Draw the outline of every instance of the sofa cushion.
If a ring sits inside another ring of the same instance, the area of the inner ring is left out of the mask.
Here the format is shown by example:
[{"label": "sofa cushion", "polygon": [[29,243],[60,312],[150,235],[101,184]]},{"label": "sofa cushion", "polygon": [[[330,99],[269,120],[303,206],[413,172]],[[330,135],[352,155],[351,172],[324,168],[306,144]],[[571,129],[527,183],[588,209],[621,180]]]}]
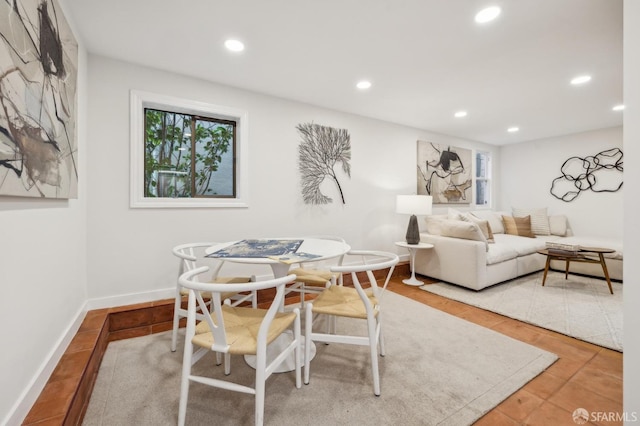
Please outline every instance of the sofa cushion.
[{"label": "sofa cushion", "polygon": [[467,222],[459,220],[444,220],[442,224],[442,236],[456,238],[481,241],[485,244],[487,251],[488,249],[488,244],[484,235],[477,224],[471,222]]},{"label": "sofa cushion", "polygon": [[[556,241],[568,244],[578,245],[582,247],[593,247],[606,248],[615,250],[615,253],[605,253],[603,257],[614,259],[623,260],[623,245],[621,240],[603,237],[568,237],[566,238],[562,238]],[[597,255],[593,256],[597,258]]]},{"label": "sofa cushion", "polygon": [[488,221],[491,228],[493,234],[505,232],[503,224],[501,217],[501,214],[490,210],[477,210],[470,213],[477,218]]},{"label": "sofa cushion", "polygon": [[477,224],[484,236],[488,243],[494,243],[494,239],[491,227],[488,221],[477,218],[469,213],[462,216],[462,220],[465,221]]},{"label": "sofa cushion", "polygon": [[443,221],[447,220],[448,215],[429,215],[425,216],[425,220],[426,232],[433,235],[442,235],[442,231]]},{"label": "sofa cushion", "polygon": [[462,220],[462,215],[463,217],[464,213],[456,209],[452,208],[448,208],[447,211],[447,213],[448,219],[453,220]]},{"label": "sofa cushion", "polygon": [[552,235],[563,236],[567,236],[567,217],[564,215],[553,215],[548,218],[549,219],[550,233]]},{"label": "sofa cushion", "polygon": [[530,216],[523,217],[519,217],[505,216],[503,214],[502,218],[506,234],[534,238],[536,238],[531,229],[531,225]]},{"label": "sofa cushion", "polygon": [[518,208],[512,208],[512,215],[515,217],[523,217],[530,216],[531,224],[531,228],[532,232],[536,235],[550,235],[550,226],[548,217],[547,212],[547,208],[526,209]]},{"label": "sofa cushion", "polygon": [[496,243],[489,246],[486,257],[486,261],[487,265],[497,264],[498,263],[508,261],[514,259],[518,257],[518,252],[509,244],[504,241],[502,237],[512,237],[505,234],[496,234],[494,236]]},{"label": "sofa cushion", "polygon": [[469,212],[465,213],[459,211],[455,209],[449,208],[448,211],[448,218],[451,220],[459,220],[474,223],[478,225],[480,229],[488,243],[492,243],[494,242],[492,230],[488,220],[484,220],[479,218],[475,216]]},{"label": "sofa cushion", "polygon": [[548,238],[544,237],[524,238],[524,237],[508,234],[501,234],[500,237],[496,236],[496,244],[506,245],[515,250],[518,256],[525,256],[534,253],[538,250],[544,249]]}]

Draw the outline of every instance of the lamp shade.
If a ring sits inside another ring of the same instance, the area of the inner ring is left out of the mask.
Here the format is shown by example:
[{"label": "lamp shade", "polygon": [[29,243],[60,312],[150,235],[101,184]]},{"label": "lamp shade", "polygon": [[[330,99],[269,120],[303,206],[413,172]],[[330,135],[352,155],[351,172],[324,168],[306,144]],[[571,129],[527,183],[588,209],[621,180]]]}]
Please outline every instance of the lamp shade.
[{"label": "lamp shade", "polygon": [[396,213],[402,214],[419,215],[428,215],[432,213],[432,197],[425,195],[397,195],[396,206]]}]

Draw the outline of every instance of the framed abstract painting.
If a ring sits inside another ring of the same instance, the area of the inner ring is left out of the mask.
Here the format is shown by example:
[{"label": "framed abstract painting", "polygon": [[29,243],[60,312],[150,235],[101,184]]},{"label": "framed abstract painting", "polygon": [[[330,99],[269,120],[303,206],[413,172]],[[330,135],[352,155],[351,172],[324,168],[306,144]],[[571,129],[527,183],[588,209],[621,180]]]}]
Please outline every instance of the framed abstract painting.
[{"label": "framed abstract painting", "polygon": [[78,178],[76,127],[77,102],[76,98],[77,82],[78,48],[77,43],[58,3],[54,0],[7,0],[0,2],[0,195],[52,198],[77,198]]},{"label": "framed abstract painting", "polygon": [[471,150],[423,141],[417,141],[417,195],[432,195],[434,204],[470,204],[472,200],[472,154]]}]

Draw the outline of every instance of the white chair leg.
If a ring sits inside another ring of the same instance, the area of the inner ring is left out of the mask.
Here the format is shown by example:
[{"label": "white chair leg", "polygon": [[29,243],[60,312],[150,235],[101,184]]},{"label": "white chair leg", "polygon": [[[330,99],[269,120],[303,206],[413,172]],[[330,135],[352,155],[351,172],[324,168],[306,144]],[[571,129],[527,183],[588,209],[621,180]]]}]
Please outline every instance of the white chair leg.
[{"label": "white chair leg", "polygon": [[372,373],[374,385],[374,393],[376,396],[380,396],[380,384],[378,366],[378,360],[376,336],[376,326],[374,320],[368,320],[369,345],[371,358],[371,363]]},{"label": "white chair leg", "polygon": [[382,321],[381,314],[382,313],[378,312],[377,321],[377,330],[378,336],[379,352],[380,356],[385,356],[385,352],[384,337],[382,330]]},{"label": "white chair leg", "polygon": [[231,358],[229,353],[228,352],[224,354],[224,361],[225,375],[230,375],[231,369]]},{"label": "white chair leg", "polygon": [[261,386],[256,382],[256,393],[255,397],[256,401],[255,406],[255,426],[262,426],[264,421],[264,396],[265,390],[264,381]]},{"label": "white chair leg", "polygon": [[188,399],[189,385],[189,379],[191,372],[193,348],[193,344],[189,341],[185,340],[185,346],[184,350],[182,372],[180,396],[179,406],[178,425],[180,426],[184,426],[186,418],[186,412]]},{"label": "white chair leg", "polygon": [[294,323],[294,336],[297,341],[297,344],[294,351],[295,360],[296,378],[296,387],[299,388],[301,387],[301,361],[302,355],[301,351],[302,345],[301,328],[300,311],[297,307],[294,311],[297,315]]},{"label": "white chair leg", "polygon": [[327,319],[328,323],[327,325],[328,329],[328,334],[336,334],[336,330],[337,326],[336,327],[337,321],[337,316],[333,315],[329,315]]},{"label": "white chair leg", "polygon": [[222,354],[220,352],[216,352],[216,365],[218,366],[222,364]]},{"label": "white chair leg", "polygon": [[300,283],[299,291],[300,299],[300,305],[301,309],[304,309],[305,303],[305,285],[304,283]]},{"label": "white chair leg", "polygon": [[[258,302],[257,291],[253,290],[255,291],[251,291],[252,297],[252,307],[253,309],[257,309],[258,305]],[[255,275],[253,275],[250,277],[250,281],[252,282],[256,282],[257,279]]]},{"label": "white chair leg", "polygon": [[312,342],[311,338],[312,332],[313,315],[312,311],[313,305],[311,301],[310,303],[306,304],[305,323],[305,330],[304,367],[304,383],[309,385],[310,375],[310,369],[311,347]]},{"label": "white chair leg", "polygon": [[265,389],[266,373],[265,375],[266,365],[266,348],[262,348],[259,346],[257,351],[256,362],[255,398],[255,426],[262,426],[264,421],[264,409]]},{"label": "white chair leg", "polygon": [[177,346],[177,337],[178,333],[180,316],[179,314],[181,307],[182,298],[180,294],[180,290],[177,288],[176,295],[174,305],[173,327],[172,334],[171,351],[175,353]]}]

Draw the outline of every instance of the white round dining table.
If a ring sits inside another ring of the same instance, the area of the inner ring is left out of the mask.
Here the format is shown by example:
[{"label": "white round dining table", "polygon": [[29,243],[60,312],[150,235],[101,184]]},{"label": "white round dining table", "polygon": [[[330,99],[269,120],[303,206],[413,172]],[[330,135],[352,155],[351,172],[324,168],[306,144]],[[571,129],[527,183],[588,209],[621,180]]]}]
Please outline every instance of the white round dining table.
[{"label": "white round dining table", "polygon": [[[230,248],[237,244],[248,241],[302,241],[295,252],[307,253],[319,256],[303,262],[307,263],[326,260],[342,256],[350,250],[350,246],[344,242],[316,237],[283,237],[281,238],[263,238],[248,240],[242,240],[219,243],[208,248],[204,251],[208,255]],[[270,266],[275,278],[286,276],[292,265],[270,258],[266,255],[262,257],[257,253],[252,253],[252,257],[242,256],[235,257],[225,255],[219,259],[231,262]],[[267,347],[267,360],[273,360],[283,347],[288,345],[292,336],[284,333]],[[295,361],[294,357],[288,357],[273,372],[287,372],[295,370]],[[245,362],[255,369],[256,357],[251,355],[245,355]],[[315,355],[315,345],[312,341],[311,360]],[[302,348],[302,355],[304,358],[304,348]]]},{"label": "white round dining table", "polygon": [[[313,262],[325,260],[338,257],[343,255],[350,250],[350,246],[340,241],[325,239],[314,237],[282,237],[280,238],[263,238],[248,240],[242,240],[220,243],[212,246],[206,249],[205,253],[209,255],[234,245],[243,241],[263,241],[267,240],[284,241],[290,241],[301,240],[302,242],[296,251],[306,253],[314,254],[320,256],[309,260],[305,260],[305,262]],[[221,258],[222,260],[237,263],[258,264],[271,266],[275,278],[286,276],[291,266],[290,264],[284,263],[266,256],[262,257],[238,257],[226,256]]]}]

